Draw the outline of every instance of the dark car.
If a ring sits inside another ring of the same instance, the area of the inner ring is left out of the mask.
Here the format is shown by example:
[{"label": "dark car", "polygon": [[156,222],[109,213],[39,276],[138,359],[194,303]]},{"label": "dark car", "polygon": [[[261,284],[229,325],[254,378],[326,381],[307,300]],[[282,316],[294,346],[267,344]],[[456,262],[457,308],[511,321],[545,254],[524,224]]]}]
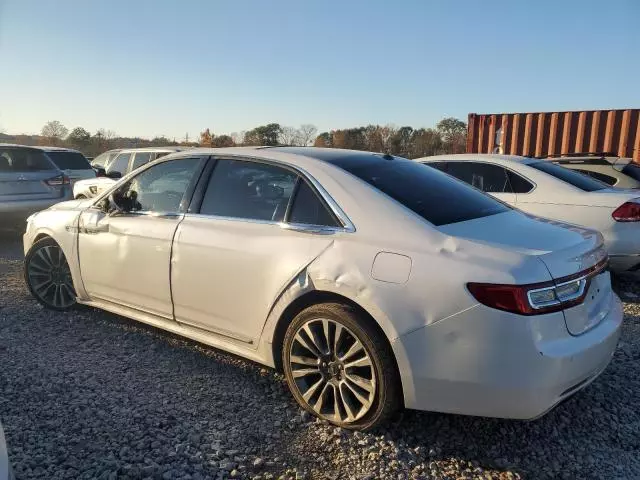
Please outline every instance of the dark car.
[{"label": "dark car", "polygon": [[613,155],[601,154],[577,154],[573,155],[566,155],[558,157],[549,157],[548,159],[564,167],[578,171],[617,188],[634,189],[640,189],[640,165],[635,163],[630,158],[618,157]]}]

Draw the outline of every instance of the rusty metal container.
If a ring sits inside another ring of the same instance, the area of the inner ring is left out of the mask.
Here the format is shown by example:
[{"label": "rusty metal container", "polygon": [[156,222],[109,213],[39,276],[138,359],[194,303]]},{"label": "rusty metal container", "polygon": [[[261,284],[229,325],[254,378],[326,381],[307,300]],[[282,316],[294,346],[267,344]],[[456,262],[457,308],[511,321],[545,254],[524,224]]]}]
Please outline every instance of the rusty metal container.
[{"label": "rusty metal container", "polygon": [[469,113],[468,120],[467,153],[499,153],[541,157],[571,153],[605,153],[625,157],[633,158],[635,162],[640,162],[640,109],[629,109],[625,110],[607,110],[485,114]]}]

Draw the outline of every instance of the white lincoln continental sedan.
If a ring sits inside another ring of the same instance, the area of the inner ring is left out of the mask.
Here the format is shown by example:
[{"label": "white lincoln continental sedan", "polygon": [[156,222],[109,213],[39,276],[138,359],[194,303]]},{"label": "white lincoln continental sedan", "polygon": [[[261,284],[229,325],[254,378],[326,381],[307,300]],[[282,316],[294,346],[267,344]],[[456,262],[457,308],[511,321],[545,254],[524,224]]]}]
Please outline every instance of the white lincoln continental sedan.
[{"label": "white lincoln continental sedan", "polygon": [[377,425],[400,408],[519,419],[536,418],[595,379],[608,366],[617,343],[622,319],[621,302],[612,291],[602,236],[597,232],[565,224],[532,218],[437,170],[391,155],[343,150],[287,147],[196,149],[170,155],[136,170],[94,199],[63,202],[29,217],[24,240],[26,281],[34,297],[47,308],[62,310],[83,304],[120,314],[179,334],[284,371],[293,396],[307,411],[343,427],[366,429]]}]

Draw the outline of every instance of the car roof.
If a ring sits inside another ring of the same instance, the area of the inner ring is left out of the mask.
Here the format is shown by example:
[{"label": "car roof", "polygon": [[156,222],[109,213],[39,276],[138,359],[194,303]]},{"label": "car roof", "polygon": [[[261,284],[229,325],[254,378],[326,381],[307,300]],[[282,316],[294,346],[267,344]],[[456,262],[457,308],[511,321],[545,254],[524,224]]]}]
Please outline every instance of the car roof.
[{"label": "car roof", "polygon": [[631,158],[608,156],[592,156],[594,155],[577,156],[571,155],[573,156],[567,156],[551,157],[547,160],[562,164],[579,164],[602,165],[625,165],[631,162]]},{"label": "car roof", "polygon": [[74,149],[62,147],[48,146],[36,146],[32,147],[46,152],[64,151],[68,152],[81,153],[80,151]]},{"label": "car roof", "polygon": [[190,148],[191,147],[169,146],[164,147],[147,147],[133,148],[129,148],[113,149],[115,150],[119,150],[119,153],[138,152],[179,152]]},{"label": "car roof", "polygon": [[18,144],[4,143],[0,143],[0,149],[1,147],[10,148],[15,148],[34,149],[39,149],[39,147],[35,146],[31,146]]},{"label": "car roof", "polygon": [[454,154],[438,155],[419,158],[414,160],[420,162],[443,161],[493,161],[506,164],[511,163],[515,163],[527,165],[540,162],[540,159],[514,155],[487,154],[471,153],[465,153],[463,154]]},{"label": "car roof", "polygon": [[386,161],[396,159],[410,161],[403,158],[385,154],[365,151],[331,148],[309,147],[269,146],[251,146],[247,147],[237,147],[217,148],[199,147],[193,148],[176,156],[172,155],[162,159],[185,158],[189,155],[195,154],[204,155],[220,155],[243,156],[251,157],[252,155],[263,159],[279,161],[302,167],[310,164],[327,163],[342,168],[358,163],[362,164]]}]

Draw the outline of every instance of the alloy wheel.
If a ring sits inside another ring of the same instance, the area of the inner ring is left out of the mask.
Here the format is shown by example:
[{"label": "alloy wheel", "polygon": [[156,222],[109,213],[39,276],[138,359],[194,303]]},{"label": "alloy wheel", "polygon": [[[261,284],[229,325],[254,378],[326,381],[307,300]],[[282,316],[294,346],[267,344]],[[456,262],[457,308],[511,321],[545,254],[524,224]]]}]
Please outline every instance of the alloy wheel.
[{"label": "alloy wheel", "polygon": [[333,320],[323,318],[309,320],[300,327],[294,335],[289,354],[289,363],[292,377],[301,396],[311,410],[319,416],[337,423],[347,424],[359,420],[372,408],[376,394],[376,378],[372,358],[364,345],[351,330]]},{"label": "alloy wheel", "polygon": [[65,309],[76,303],[76,296],[68,263],[60,247],[52,245],[47,245],[39,248],[30,256],[27,267],[27,274],[29,283],[34,294],[44,303],[57,309]]}]

